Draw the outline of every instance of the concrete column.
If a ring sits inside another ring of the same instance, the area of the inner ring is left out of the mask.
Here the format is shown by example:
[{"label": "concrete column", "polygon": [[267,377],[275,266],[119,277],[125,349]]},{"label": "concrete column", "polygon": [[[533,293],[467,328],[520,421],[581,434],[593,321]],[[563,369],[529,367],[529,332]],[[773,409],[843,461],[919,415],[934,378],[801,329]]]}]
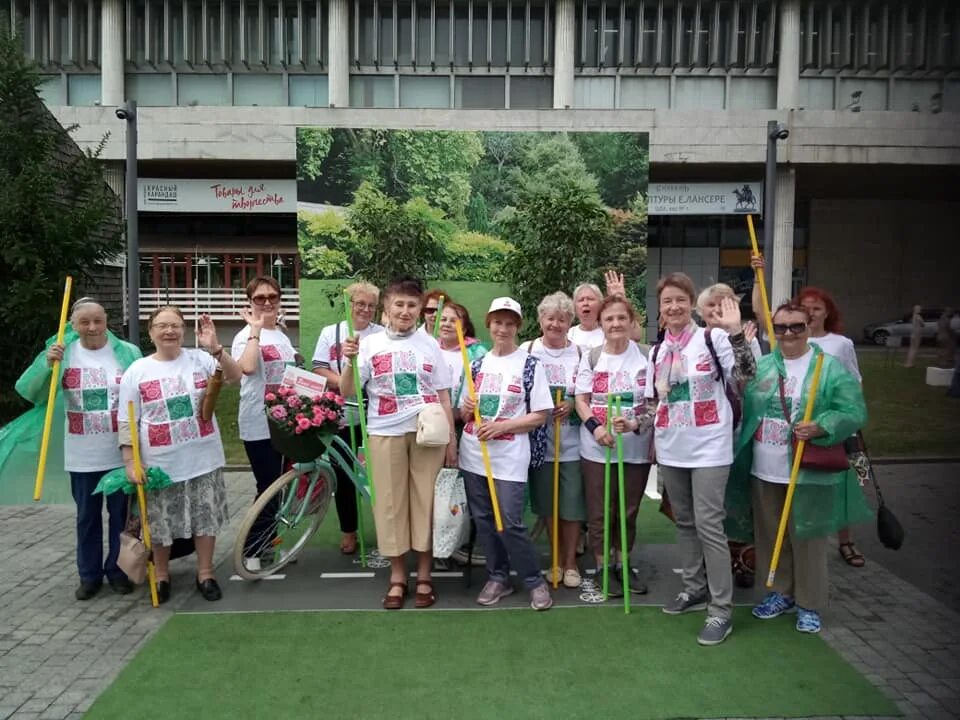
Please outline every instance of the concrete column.
[{"label": "concrete column", "polygon": [[554,6],[555,10],[554,27],[554,53],[553,64],[554,68],[553,107],[557,109],[572,108],[574,104],[574,79],[576,16],[574,0],[556,0]]},{"label": "concrete column", "polygon": [[348,0],[329,0],[328,65],[328,98],[330,107],[349,107],[349,86],[350,60],[349,49],[350,27],[350,8]]},{"label": "concrete column", "polygon": [[122,0],[101,0],[101,106],[119,106],[125,103],[124,77],[124,4]]},{"label": "concrete column", "polygon": [[779,13],[777,39],[779,46],[777,81],[777,109],[793,109],[797,107],[799,100],[800,46],[800,0],[786,0],[779,4]]},{"label": "concrete column", "polygon": [[775,220],[771,294],[770,292],[771,311],[780,304],[790,299],[792,295],[793,248],[796,185],[796,173],[794,167],[782,165],[777,168],[777,182],[775,202]]}]

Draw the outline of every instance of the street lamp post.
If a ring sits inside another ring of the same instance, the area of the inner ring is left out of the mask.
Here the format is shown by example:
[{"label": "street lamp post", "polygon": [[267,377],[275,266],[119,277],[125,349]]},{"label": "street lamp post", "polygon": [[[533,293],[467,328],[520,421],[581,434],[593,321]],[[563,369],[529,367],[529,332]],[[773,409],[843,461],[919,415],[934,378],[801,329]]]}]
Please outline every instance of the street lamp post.
[{"label": "street lamp post", "polygon": [[777,202],[777,140],[786,140],[790,135],[790,131],[774,119],[767,122],[767,154],[766,177],[763,184],[763,255],[767,284],[767,288],[773,288],[773,235]]},{"label": "street lamp post", "polygon": [[128,337],[130,342],[136,346],[140,345],[139,328],[139,257],[138,234],[138,213],[137,122],[137,106],[135,101],[129,99],[124,106],[116,109],[116,116],[126,122],[126,147],[125,202],[127,243],[128,321]]}]

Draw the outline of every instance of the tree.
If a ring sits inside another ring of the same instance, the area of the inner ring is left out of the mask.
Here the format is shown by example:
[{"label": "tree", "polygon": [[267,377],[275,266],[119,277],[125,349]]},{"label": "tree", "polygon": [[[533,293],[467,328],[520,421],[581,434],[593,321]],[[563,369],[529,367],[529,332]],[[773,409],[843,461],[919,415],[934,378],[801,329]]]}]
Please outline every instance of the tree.
[{"label": "tree", "polygon": [[628,296],[637,308],[645,307],[648,220],[646,196],[638,192],[628,205],[628,209],[624,211],[615,210],[611,212],[614,222],[617,244],[615,266],[624,276]]},{"label": "tree", "polygon": [[297,167],[297,180],[317,181],[322,175],[322,167],[330,151],[333,141],[333,136],[331,130],[320,128],[298,128],[296,139]]},{"label": "tree", "polygon": [[360,243],[361,261],[358,274],[381,288],[398,275],[413,275],[423,278],[438,278],[446,260],[445,235],[450,227],[442,212],[429,206],[423,199],[417,198],[401,204],[368,183],[363,183],[356,192],[353,203],[349,209],[348,220]]},{"label": "tree", "polygon": [[599,191],[604,202],[611,207],[625,209],[638,192],[646,192],[649,178],[649,153],[648,136],[644,134],[615,132],[571,133],[572,138],[587,169],[597,180]]},{"label": "tree", "polygon": [[515,205],[517,201],[517,193],[522,183],[523,172],[520,166],[530,147],[544,137],[542,133],[510,132],[484,132],[482,136],[484,148],[484,155],[474,170],[472,184],[474,195],[483,195],[491,216],[495,216],[505,208]]},{"label": "tree", "polygon": [[504,278],[503,272],[505,263],[512,248],[509,244],[498,238],[490,235],[472,232],[455,234],[448,247],[449,262],[443,277],[450,280],[494,282],[503,282]]},{"label": "tree", "polygon": [[476,233],[489,234],[491,227],[491,223],[488,206],[483,194],[475,191],[471,196],[466,212],[466,221],[468,230]]},{"label": "tree", "polygon": [[[0,336],[4,337],[6,348],[0,359],[0,386],[7,390],[57,327],[64,277],[69,274],[81,285],[90,270],[122,251],[119,201],[105,183],[98,160],[104,141],[92,152],[82,153],[67,135],[73,128],[62,129],[37,96],[41,81],[36,66],[25,59],[19,39],[9,32],[9,23],[0,23],[0,275],[4,283],[4,311],[0,317]],[[9,398],[0,407],[0,421],[7,419],[19,409]]]},{"label": "tree", "polygon": [[362,254],[360,245],[342,213],[333,210],[317,213],[300,210],[298,214],[298,249],[301,260],[302,275],[312,279],[351,277],[356,265],[362,262]]}]

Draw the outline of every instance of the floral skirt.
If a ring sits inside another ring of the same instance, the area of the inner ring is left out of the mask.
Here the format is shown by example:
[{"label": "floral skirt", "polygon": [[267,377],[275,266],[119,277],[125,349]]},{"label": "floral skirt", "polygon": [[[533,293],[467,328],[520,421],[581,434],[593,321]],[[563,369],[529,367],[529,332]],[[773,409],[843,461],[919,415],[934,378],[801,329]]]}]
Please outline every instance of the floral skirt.
[{"label": "floral skirt", "polygon": [[216,536],[228,521],[227,498],[222,468],[173,485],[162,490],[147,493],[147,512],[152,543],[163,546],[171,545],[176,538],[190,538],[194,536]]}]

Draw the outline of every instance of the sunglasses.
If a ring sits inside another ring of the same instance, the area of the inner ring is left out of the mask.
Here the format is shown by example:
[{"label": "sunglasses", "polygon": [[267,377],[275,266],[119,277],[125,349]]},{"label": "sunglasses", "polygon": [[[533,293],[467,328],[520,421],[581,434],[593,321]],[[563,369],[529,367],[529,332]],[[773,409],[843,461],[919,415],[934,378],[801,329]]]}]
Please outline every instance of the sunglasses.
[{"label": "sunglasses", "polygon": [[437,306],[433,306],[435,307],[425,307],[423,311],[424,314],[435,314],[437,311]]},{"label": "sunglasses", "polygon": [[280,295],[273,293],[275,294],[263,295],[255,295],[251,298],[253,305],[262,306],[268,303],[275,305],[280,301]]},{"label": "sunglasses", "polygon": [[802,322],[800,323],[793,323],[789,324],[773,323],[773,331],[775,335],[783,335],[790,331],[793,335],[798,335],[806,332],[808,325]]}]

